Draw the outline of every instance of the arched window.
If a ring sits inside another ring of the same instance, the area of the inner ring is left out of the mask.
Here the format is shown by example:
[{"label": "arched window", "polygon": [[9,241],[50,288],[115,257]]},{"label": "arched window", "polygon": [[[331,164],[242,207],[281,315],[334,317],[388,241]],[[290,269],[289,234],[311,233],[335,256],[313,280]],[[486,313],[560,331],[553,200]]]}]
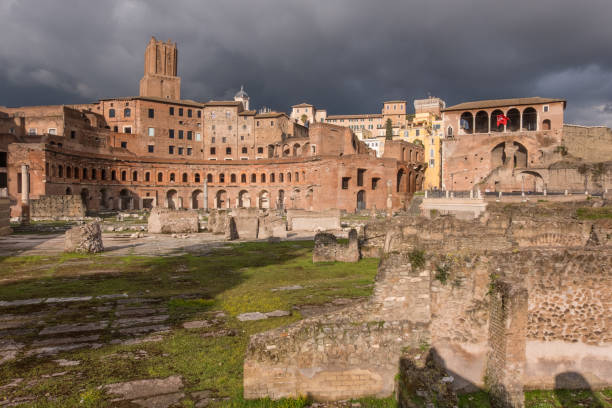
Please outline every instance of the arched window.
[{"label": "arched window", "polygon": [[275,175],[276,174],[272,173],[270,175],[270,182],[273,183],[275,182]]},{"label": "arched window", "polygon": [[112,170],[111,175],[111,180],[115,181],[116,179],[116,170]]},{"label": "arched window", "polygon": [[284,175],[283,173],[279,173],[279,182],[284,182]]},{"label": "arched window", "polygon": [[471,112],[463,112],[460,118],[460,122],[459,124],[461,129],[467,134],[472,134],[474,130],[473,127],[473,116]]},{"label": "arched window", "polygon": [[550,130],[551,128],[551,121],[548,119],[544,119],[542,123],[542,129],[545,130]]},{"label": "arched window", "polygon": [[63,177],[63,167],[64,166],[60,165],[58,167],[58,177]]},{"label": "arched window", "polygon": [[498,109],[494,110],[491,114],[490,121],[490,128],[491,132],[503,132],[504,130],[504,125],[500,122],[498,127],[498,117],[503,117],[504,115],[502,111]]},{"label": "arched window", "polygon": [[168,181],[173,182],[177,181],[176,180],[175,177],[175,173],[170,173],[170,180]]},{"label": "arched window", "polygon": [[72,176],[72,170],[70,166],[67,166],[66,169],[66,178],[71,178]]},{"label": "arched window", "polygon": [[453,129],[450,125],[447,129],[447,137],[453,137]]},{"label": "arched window", "polygon": [[150,182],[150,172],[146,172],[145,175],[145,180],[146,182]]},{"label": "arched window", "polygon": [[213,175],[211,174],[207,174],[207,181],[208,183],[212,183],[213,181]]},{"label": "arched window", "polygon": [[83,168],[82,173],[82,178],[86,180],[88,177],[88,173],[87,168]]},{"label": "arched window", "polygon": [[287,173],[287,182],[291,182],[291,173],[289,173],[291,172]]},{"label": "arched window", "polygon": [[295,176],[294,180],[295,182],[299,182],[299,172],[295,172],[295,173],[294,177]]},{"label": "arched window", "polygon": [[96,180],[97,176],[97,171],[96,169],[92,169],[91,174],[91,176],[92,180]]},{"label": "arched window", "polygon": [[187,183],[188,181],[188,177],[187,173],[183,173],[182,176],[182,181],[183,183]]},{"label": "arched window", "polygon": [[125,108],[124,111],[124,117],[127,118],[131,116],[131,109],[129,108]]},{"label": "arched window", "polygon": [[247,174],[241,174],[241,183],[245,183],[247,182],[246,175]]},{"label": "arched window", "polygon": [[163,180],[163,174],[162,172],[158,172],[157,179],[158,182],[162,182]]},{"label": "arched window", "polygon": [[489,120],[487,112],[483,111],[479,111],[476,115],[475,120],[475,132],[478,133],[488,133]]},{"label": "arched window", "polygon": [[528,107],[523,111],[522,120],[522,130],[531,131],[537,131],[537,114],[536,110],[532,107]]},{"label": "arched window", "polygon": [[115,109],[111,109],[113,108],[109,109],[109,118],[114,118],[115,116]]},{"label": "arched window", "polygon": [[101,172],[101,180],[106,180],[106,169],[102,169]]},{"label": "arched window", "polygon": [[266,174],[264,173],[263,172],[260,176],[261,183],[265,183],[266,181]]},{"label": "arched window", "polygon": [[224,173],[220,173],[222,174],[219,174],[219,181],[220,183],[224,183],[225,182],[225,178]]},{"label": "arched window", "polygon": [[256,174],[251,174],[251,183],[256,183]]},{"label": "arched window", "polygon": [[195,173],[194,176],[194,182],[199,183],[200,181],[200,175],[199,173]]},{"label": "arched window", "polygon": [[235,174],[231,174],[230,177],[230,182],[232,183],[236,183],[236,176]]},{"label": "arched window", "polygon": [[74,178],[77,179],[79,178],[79,169],[80,168],[76,167],[74,169]]},{"label": "arched window", "polygon": [[121,172],[121,181],[126,181],[127,179],[127,173],[125,170]]},{"label": "arched window", "polygon": [[506,129],[513,132],[519,130],[520,128],[520,114],[518,110],[519,109],[513,108],[507,112],[508,122]]},{"label": "arched window", "polygon": [[132,181],[138,181],[138,175],[137,171],[133,171],[132,177]]}]

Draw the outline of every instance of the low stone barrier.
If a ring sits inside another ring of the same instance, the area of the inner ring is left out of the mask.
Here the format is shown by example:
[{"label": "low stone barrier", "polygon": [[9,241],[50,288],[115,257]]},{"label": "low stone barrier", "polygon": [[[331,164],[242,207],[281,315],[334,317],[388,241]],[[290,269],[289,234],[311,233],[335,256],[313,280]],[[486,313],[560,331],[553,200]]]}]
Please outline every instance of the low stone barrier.
[{"label": "low stone barrier", "polygon": [[153,233],[197,233],[199,230],[199,223],[198,212],[191,210],[175,210],[158,207],[152,209],[148,219],[148,232]]},{"label": "low stone barrier", "polygon": [[287,211],[287,219],[290,229],[294,231],[320,231],[337,230],[341,229],[340,218],[340,210],[330,210],[322,212],[317,212],[302,210],[295,210],[291,209]]},{"label": "low stone barrier", "polygon": [[349,241],[347,245],[338,243],[334,234],[322,232],[317,233],[314,240],[313,258],[313,262],[331,262],[335,261],[346,262],[357,262],[360,258],[359,243],[357,231],[355,229],[351,229],[349,233]]},{"label": "low stone barrier", "polygon": [[46,195],[36,199],[30,199],[30,219],[35,221],[38,220],[74,220],[83,219],[86,215],[86,208],[80,195]]}]

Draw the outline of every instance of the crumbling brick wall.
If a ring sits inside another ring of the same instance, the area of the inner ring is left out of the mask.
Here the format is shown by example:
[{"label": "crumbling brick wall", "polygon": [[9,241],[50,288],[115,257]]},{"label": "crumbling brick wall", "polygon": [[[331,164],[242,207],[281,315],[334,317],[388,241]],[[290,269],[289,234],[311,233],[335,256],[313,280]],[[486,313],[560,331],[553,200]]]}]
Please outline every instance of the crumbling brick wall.
[{"label": "crumbling brick wall", "polygon": [[4,197],[0,197],[0,236],[4,235],[8,235],[13,231],[10,227],[10,202],[9,198]]},{"label": "crumbling brick wall", "polygon": [[148,219],[148,231],[152,233],[197,233],[199,230],[199,221],[198,212],[191,210],[175,210],[159,207],[155,207],[151,212]]},{"label": "crumbling brick wall", "polygon": [[349,231],[348,244],[344,244],[338,243],[334,234],[322,232],[315,234],[313,254],[313,262],[331,262],[335,261],[346,262],[357,262],[360,258],[359,240],[357,232],[354,228]]},{"label": "crumbling brick wall", "polygon": [[86,208],[80,195],[46,195],[39,198],[30,200],[30,215],[32,220],[59,220],[82,219],[86,216]]}]

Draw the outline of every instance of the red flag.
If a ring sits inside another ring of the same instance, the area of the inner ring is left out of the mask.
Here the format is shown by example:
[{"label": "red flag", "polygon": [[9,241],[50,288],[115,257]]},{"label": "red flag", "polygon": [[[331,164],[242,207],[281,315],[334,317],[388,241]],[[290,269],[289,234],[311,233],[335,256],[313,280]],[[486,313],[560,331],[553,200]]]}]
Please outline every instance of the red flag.
[{"label": "red flag", "polygon": [[501,123],[501,125],[507,125],[509,118],[506,116],[502,114],[497,116],[497,127],[499,127]]}]

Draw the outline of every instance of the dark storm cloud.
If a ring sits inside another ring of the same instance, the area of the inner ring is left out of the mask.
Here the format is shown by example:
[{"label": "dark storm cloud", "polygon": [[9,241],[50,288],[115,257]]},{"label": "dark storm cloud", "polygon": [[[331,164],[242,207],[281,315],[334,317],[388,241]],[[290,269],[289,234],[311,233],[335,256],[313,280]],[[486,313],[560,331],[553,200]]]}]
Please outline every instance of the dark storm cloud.
[{"label": "dark storm cloud", "polygon": [[608,0],[515,0],[511,1],[467,0],[380,1],[364,0],[259,0],[253,1],[145,0],[2,0],[0,10],[0,105],[14,105],[82,102],[107,97],[138,94],[138,81],[142,75],[144,47],[150,36],[178,41],[183,97],[201,100],[229,98],[243,83],[256,107],[266,106],[287,111],[291,104],[308,101],[333,113],[377,112],[384,99],[425,97],[429,92],[453,104],[468,100],[528,96],[562,97],[568,99],[567,122],[612,125],[612,54],[610,50],[612,3]]}]

